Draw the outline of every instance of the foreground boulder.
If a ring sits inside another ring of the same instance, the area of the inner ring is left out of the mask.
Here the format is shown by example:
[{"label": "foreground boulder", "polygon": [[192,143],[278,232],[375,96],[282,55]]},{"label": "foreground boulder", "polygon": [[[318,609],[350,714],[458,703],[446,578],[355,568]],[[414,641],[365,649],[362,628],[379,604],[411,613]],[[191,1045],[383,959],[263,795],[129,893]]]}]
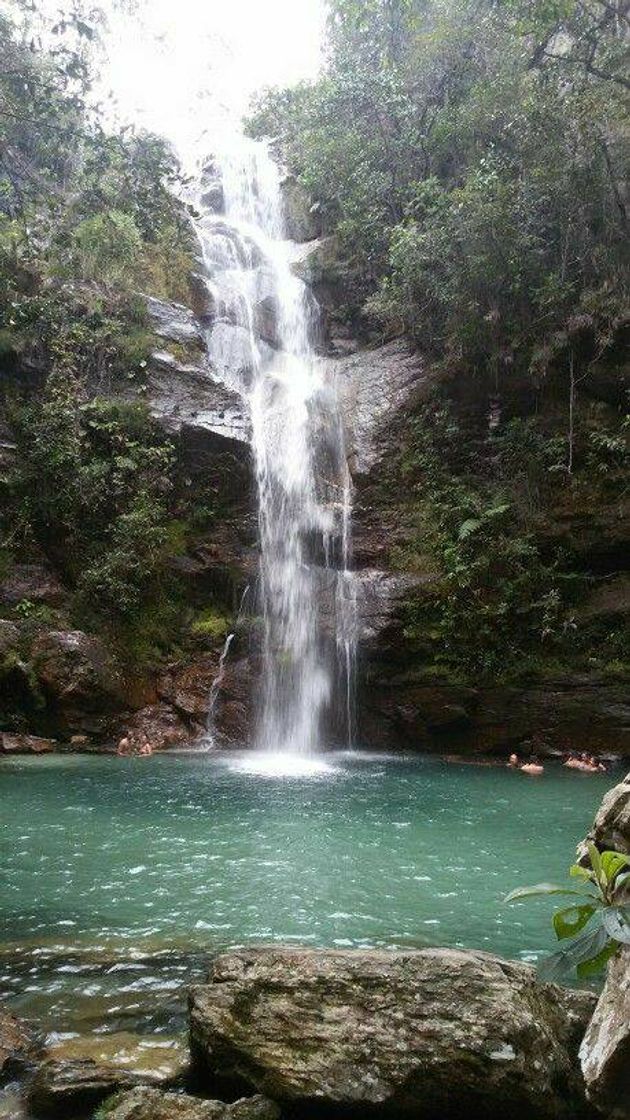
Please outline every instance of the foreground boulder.
[{"label": "foreground boulder", "polygon": [[88,1115],[106,1099],[119,1090],[137,1086],[140,1078],[129,1071],[113,1065],[99,1064],[89,1059],[62,1061],[49,1059],[40,1066],[28,1089],[28,1105],[33,1114],[38,1117],[62,1119],[77,1115]]},{"label": "foreground boulder", "polygon": [[316,1108],[330,1115],[407,1117],[428,1120],[464,1117],[572,1118],[589,1115],[576,1054],[595,1001],[592,995],[538,983],[533,968],[482,953],[442,949],[407,951],[329,951],[272,948],[241,950],[219,956],[214,964],[209,983],[192,989],[190,1002],[192,1055],[198,1075],[210,1089],[228,1095],[257,1090],[287,1105]]},{"label": "foreground boulder", "polygon": [[589,1099],[613,1120],[626,1120],[630,1115],[630,949],[624,948],[609,964],[607,981],[584,1039],[580,1053]]},{"label": "foreground boulder", "polygon": [[182,1094],[164,1093],[152,1088],[139,1088],[116,1096],[106,1103],[98,1113],[99,1120],[166,1120],[278,1120],[279,1110],[275,1104],[259,1096],[244,1099],[228,1104],[219,1101],[205,1100]]}]

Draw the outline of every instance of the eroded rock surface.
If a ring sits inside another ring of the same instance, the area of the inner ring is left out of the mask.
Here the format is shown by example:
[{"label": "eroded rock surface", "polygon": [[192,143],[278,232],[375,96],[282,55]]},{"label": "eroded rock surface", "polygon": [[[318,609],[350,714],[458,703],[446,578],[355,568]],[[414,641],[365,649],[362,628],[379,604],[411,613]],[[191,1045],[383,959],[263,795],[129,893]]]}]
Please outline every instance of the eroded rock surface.
[{"label": "eroded rock surface", "polygon": [[23,602],[54,607],[63,602],[66,594],[58,578],[46,564],[14,564],[8,574],[0,585],[0,602],[9,606],[14,606]]},{"label": "eroded rock surface", "polygon": [[405,340],[399,339],[381,346],[330,361],[330,370],[340,389],[347,432],[347,451],[353,476],[368,474],[391,450],[396,438],[396,421],[403,408],[426,393],[434,382],[434,376],[421,357]]},{"label": "eroded rock surface", "polygon": [[108,1101],[99,1114],[99,1120],[166,1120],[278,1120],[280,1112],[277,1106],[270,1101],[258,1096],[243,1099],[230,1103],[196,1098],[185,1094],[164,1093],[150,1088],[139,1088],[121,1094]]},{"label": "eroded rock surface", "polygon": [[193,988],[190,1005],[192,1057],[209,1088],[261,1092],[285,1104],[328,1107],[330,1115],[411,1117],[423,1120],[460,1116],[481,1117],[564,1118],[588,1115],[576,1053],[594,1004],[592,995],[537,983],[533,968],[481,953],[441,949],[401,952],[324,951],[271,948],[242,950],[224,954],[215,960],[209,984]]},{"label": "eroded rock surface", "polygon": [[626,1120],[630,1115],[630,948],[623,948],[609,964],[606,984],[584,1039],[580,1052],[584,1077],[587,1085],[589,1098],[602,1112],[613,1120]]},{"label": "eroded rock surface", "polygon": [[588,837],[601,849],[610,849],[630,853],[630,772],[623,780],[606,794],[597,813],[591,830]]},{"label": "eroded rock surface", "polygon": [[42,754],[54,751],[56,744],[55,740],[32,735],[7,732],[0,734],[0,753],[7,754]]},{"label": "eroded rock surface", "polygon": [[[612,1120],[626,1120],[630,1115],[630,948],[624,946],[609,963],[606,983],[581,1047],[580,1056],[589,1099]],[[630,775],[607,793],[597,814],[589,837],[601,850],[611,849],[630,854]]]},{"label": "eroded rock surface", "polygon": [[61,726],[74,731],[100,731],[119,702],[120,682],[116,667],[108,651],[98,638],[77,630],[56,631],[51,629],[39,635],[33,644],[31,654],[33,667],[51,713]]},{"label": "eroded rock surface", "polygon": [[194,727],[183,721],[179,714],[165,704],[152,704],[134,712],[121,729],[121,733],[135,741],[148,741],[153,751],[160,751],[190,743],[196,734]]},{"label": "eroded rock surface", "polygon": [[140,1078],[132,1072],[112,1065],[98,1064],[90,1059],[62,1061],[48,1059],[39,1068],[28,1088],[28,1105],[35,1116],[55,1120],[61,1120],[78,1115],[87,1116],[101,1103],[119,1089],[132,1087],[138,1084]]}]

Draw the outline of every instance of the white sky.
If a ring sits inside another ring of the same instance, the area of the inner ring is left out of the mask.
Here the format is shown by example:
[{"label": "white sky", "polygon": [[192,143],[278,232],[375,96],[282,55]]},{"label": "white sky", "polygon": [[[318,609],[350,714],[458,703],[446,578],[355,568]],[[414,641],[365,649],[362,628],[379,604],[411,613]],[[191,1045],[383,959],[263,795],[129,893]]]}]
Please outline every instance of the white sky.
[{"label": "white sky", "polygon": [[135,15],[115,14],[107,1],[102,6],[109,10],[110,32],[107,43],[108,62],[102,75],[102,85],[114,91],[119,115],[171,138],[185,155],[202,139],[204,132],[212,133],[222,122],[233,121],[245,112],[252,93],[265,85],[286,85],[315,76],[320,63],[324,20],[324,0],[134,0]]}]

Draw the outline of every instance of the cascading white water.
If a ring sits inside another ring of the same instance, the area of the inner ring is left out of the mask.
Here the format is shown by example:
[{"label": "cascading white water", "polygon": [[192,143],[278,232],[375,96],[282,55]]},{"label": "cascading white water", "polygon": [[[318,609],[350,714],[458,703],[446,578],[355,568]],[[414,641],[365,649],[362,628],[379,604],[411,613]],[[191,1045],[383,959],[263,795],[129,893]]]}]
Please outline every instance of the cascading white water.
[{"label": "cascading white water", "polygon": [[290,245],[284,238],[280,172],[265,145],[232,134],[205,165],[196,204],[201,216],[198,225],[214,306],[214,322],[208,333],[208,354],[218,376],[243,396],[250,411],[257,482],[260,544],[260,598],[264,630],[260,713],[256,745],[273,752],[307,754],[319,749],[326,706],[343,686],[348,743],[353,735],[352,692],[356,622],[356,604],[350,572],[351,484],[344,453],[343,432],[334,388],[327,382],[324,363],[315,354],[311,340],[318,315],[310,292],[290,269]]}]

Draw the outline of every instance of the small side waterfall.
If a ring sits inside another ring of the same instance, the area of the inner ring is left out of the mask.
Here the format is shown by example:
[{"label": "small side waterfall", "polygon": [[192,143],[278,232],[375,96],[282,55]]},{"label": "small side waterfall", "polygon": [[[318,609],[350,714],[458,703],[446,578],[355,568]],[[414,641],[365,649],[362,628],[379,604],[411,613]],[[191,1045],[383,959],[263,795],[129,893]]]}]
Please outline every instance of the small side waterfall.
[{"label": "small side waterfall", "polygon": [[225,674],[225,663],[229,653],[230,647],[236,635],[232,632],[227,635],[219,660],[218,671],[210,690],[208,702],[208,712],[206,725],[208,734],[208,748],[214,747],[213,733],[215,710],[220,690],[224,680]]},{"label": "small side waterfall", "polygon": [[196,205],[201,215],[198,226],[214,309],[213,325],[208,332],[208,353],[216,375],[242,395],[249,408],[257,482],[260,549],[259,597],[263,623],[262,674],[256,746],[273,752],[309,754],[320,748],[325,718],[341,702],[348,744],[353,738],[353,680],[355,656],[356,604],[351,573],[351,481],[346,462],[342,426],[335,387],[327,380],[325,363],[315,354],[313,343],[320,315],[310,290],[290,271],[290,244],[284,238],[280,173],[265,144],[234,135],[218,147],[203,168]]}]

